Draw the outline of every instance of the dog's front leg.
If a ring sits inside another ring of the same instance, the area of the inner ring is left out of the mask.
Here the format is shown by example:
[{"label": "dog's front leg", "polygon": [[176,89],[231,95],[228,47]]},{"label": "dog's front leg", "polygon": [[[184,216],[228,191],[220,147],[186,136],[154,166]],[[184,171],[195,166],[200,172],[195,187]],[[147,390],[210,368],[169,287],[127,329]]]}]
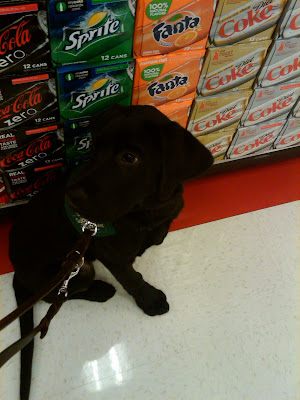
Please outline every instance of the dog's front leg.
[{"label": "dog's front leg", "polygon": [[147,314],[151,316],[160,315],[165,313],[169,311],[169,305],[166,299],[165,295],[162,291],[155,288],[146,282],[144,280],[141,274],[134,270],[133,266],[131,264],[126,266],[122,265],[107,265],[107,267],[110,271],[121,284],[128,293],[133,296],[138,306]]}]

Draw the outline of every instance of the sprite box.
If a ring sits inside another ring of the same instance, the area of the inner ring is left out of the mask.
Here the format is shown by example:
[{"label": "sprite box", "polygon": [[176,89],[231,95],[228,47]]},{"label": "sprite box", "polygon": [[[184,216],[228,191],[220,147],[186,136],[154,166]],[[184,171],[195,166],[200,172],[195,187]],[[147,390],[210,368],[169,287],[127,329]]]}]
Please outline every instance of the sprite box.
[{"label": "sprite box", "polygon": [[130,105],[132,92],[134,63],[132,61],[119,64],[106,66],[101,66],[93,64],[89,65],[84,65],[63,66],[57,68],[59,96],[59,106],[62,120],[67,121],[75,119],[85,118],[93,116],[115,104]]},{"label": "sprite box", "polygon": [[66,154],[67,160],[70,165],[76,164],[78,162],[83,161],[89,158],[91,153],[92,145],[92,137],[90,129],[90,119],[83,119],[79,120],[66,121],[64,124],[64,138],[66,149]]},{"label": "sprite box", "polygon": [[55,64],[62,65],[87,62],[90,63],[116,63],[126,61],[132,59],[132,53],[134,26],[134,21],[135,7],[134,0],[117,0],[113,1],[97,0],[50,0],[48,9],[49,15],[49,27],[52,58]]}]

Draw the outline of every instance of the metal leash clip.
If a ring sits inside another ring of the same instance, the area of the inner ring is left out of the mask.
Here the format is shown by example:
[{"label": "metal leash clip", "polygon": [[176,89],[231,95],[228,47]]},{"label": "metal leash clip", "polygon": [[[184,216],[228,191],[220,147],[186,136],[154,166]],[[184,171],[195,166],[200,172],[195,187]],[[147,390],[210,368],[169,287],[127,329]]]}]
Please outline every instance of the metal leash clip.
[{"label": "metal leash clip", "polygon": [[82,227],[82,231],[84,232],[86,228],[87,229],[91,231],[94,231],[92,235],[93,236],[95,236],[97,234],[97,230],[98,230],[97,224],[94,223],[90,221],[88,221],[84,223]]},{"label": "metal leash clip", "polygon": [[[84,257],[82,257],[79,263],[75,266],[74,270],[70,273],[69,277],[65,280],[64,281],[58,292],[58,296],[59,295],[62,293],[64,293],[66,298],[68,295],[68,285],[70,280],[78,274],[80,270],[84,263]],[[75,252],[80,255],[80,253],[76,250]],[[68,257],[70,254],[69,252]]]}]

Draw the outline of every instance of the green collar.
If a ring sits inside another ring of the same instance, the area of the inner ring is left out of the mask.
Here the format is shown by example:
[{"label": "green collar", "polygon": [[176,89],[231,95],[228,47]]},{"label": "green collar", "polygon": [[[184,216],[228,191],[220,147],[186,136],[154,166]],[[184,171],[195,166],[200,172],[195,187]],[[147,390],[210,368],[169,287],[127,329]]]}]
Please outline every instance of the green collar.
[{"label": "green collar", "polygon": [[[84,218],[77,213],[71,210],[71,209],[66,197],[65,198],[65,210],[68,217],[72,223],[75,229],[81,234],[82,234],[84,224],[88,222],[88,220]],[[96,223],[97,227],[97,232],[95,236],[96,237],[102,237],[114,235],[116,232],[114,226],[110,223]]]}]

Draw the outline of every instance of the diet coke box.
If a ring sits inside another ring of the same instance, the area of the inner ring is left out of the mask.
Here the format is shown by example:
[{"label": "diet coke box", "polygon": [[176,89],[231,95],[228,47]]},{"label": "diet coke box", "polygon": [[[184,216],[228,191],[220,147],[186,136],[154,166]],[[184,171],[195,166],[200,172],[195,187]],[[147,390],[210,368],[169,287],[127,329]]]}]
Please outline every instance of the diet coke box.
[{"label": "diet coke box", "polygon": [[255,89],[248,105],[241,119],[240,124],[243,126],[249,126],[269,120],[285,119],[288,115],[296,103],[300,95],[300,77],[295,80],[267,88],[259,88]]},{"label": "diet coke box", "polygon": [[208,50],[201,74],[197,89],[199,95],[206,96],[224,92],[228,90],[238,90],[251,88],[258,72],[262,64],[268,48],[272,42],[270,39],[265,41],[243,44],[239,44],[217,48],[210,48]]},{"label": "diet coke box", "polygon": [[10,203],[9,197],[8,197],[4,180],[3,176],[0,173],[0,208],[4,206],[5,205]]},{"label": "diet coke box", "polygon": [[204,146],[208,148],[212,155],[215,163],[224,160],[227,151],[229,147],[233,137],[236,131],[236,128],[231,128],[227,130],[221,130],[202,136],[196,137]]},{"label": "diet coke box", "polygon": [[273,144],[280,133],[284,125],[285,120],[267,124],[259,124],[247,127],[240,127],[237,131],[234,137],[227,154],[226,159],[236,159],[257,154],[267,153],[273,148]]},{"label": "diet coke box", "polygon": [[277,22],[283,10],[286,0],[242,0],[238,1],[226,0],[220,0],[218,4],[210,32],[209,41],[209,46],[224,46],[241,42],[250,42],[261,41],[271,39],[273,33]]},{"label": "diet coke box", "polygon": [[194,102],[188,126],[188,130],[195,136],[205,135],[221,129],[228,129],[237,128],[239,122],[245,110],[253,90],[243,90],[245,91],[228,92],[205,97],[197,97]]},{"label": "diet coke box", "polygon": [[292,116],[296,118],[300,118],[300,98],[299,98],[292,111]]},{"label": "diet coke box", "polygon": [[288,0],[281,18],[277,25],[277,27],[274,35],[274,39],[288,39],[292,37],[300,36],[300,0]]},{"label": "diet coke box", "polygon": [[270,48],[263,65],[258,75],[255,87],[267,87],[279,84],[280,83],[294,79],[300,75],[300,41],[298,37],[287,39],[275,40]]},{"label": "diet coke box", "polygon": [[47,14],[45,1],[38,0],[34,1],[8,1],[2,0],[0,8],[0,77],[12,75],[34,74],[51,70],[52,66],[50,54],[50,47],[48,37],[47,18]]},{"label": "diet coke box", "polygon": [[63,141],[63,133],[59,130],[46,133],[44,135],[37,138],[23,147],[16,150],[5,155],[0,155],[0,167],[1,171],[21,168],[26,168],[27,166],[31,166],[39,162],[44,159],[48,159],[54,152],[62,148],[64,144]]},{"label": "diet coke box", "polygon": [[291,117],[286,122],[285,126],[283,127],[282,131],[279,136],[274,143],[274,149],[283,149],[300,145],[300,119]]},{"label": "diet coke box", "polygon": [[60,149],[52,154],[49,158],[42,161],[34,166],[18,169],[5,171],[5,176],[8,183],[7,189],[10,200],[15,201],[32,197],[35,195],[47,185],[54,181],[60,172],[65,163],[65,157],[64,150]]},{"label": "diet coke box", "polygon": [[59,118],[55,78],[53,74],[49,73],[15,78],[10,77],[0,78],[0,131],[8,131],[14,128],[30,127],[32,129],[49,124],[58,122]]}]

